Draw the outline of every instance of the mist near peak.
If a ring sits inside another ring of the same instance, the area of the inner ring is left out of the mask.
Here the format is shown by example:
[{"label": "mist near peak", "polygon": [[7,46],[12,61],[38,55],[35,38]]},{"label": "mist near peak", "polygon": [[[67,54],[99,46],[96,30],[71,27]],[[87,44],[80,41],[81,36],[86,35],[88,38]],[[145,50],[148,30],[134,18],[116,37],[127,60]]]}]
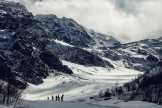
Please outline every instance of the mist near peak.
[{"label": "mist near peak", "polygon": [[126,42],[136,41],[149,38],[157,38],[162,36],[162,20],[161,22],[162,16],[162,1],[160,0],[8,0],[11,1],[19,2],[27,7],[29,11],[31,11],[34,15],[39,14],[54,14],[58,16],[59,17],[66,17],[71,18],[78,22],[80,24],[90,29],[93,29],[106,34],[116,34],[115,37],[121,41]]}]

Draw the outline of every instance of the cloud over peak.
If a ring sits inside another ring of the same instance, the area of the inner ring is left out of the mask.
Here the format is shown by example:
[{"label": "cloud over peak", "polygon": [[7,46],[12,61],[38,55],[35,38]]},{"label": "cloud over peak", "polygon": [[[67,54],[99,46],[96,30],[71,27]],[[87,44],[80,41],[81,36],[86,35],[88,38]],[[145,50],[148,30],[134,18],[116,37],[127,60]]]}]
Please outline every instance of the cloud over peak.
[{"label": "cloud over peak", "polygon": [[59,17],[63,17],[63,16],[71,18],[75,20],[80,24],[88,28],[94,29],[101,32],[106,33],[111,32],[115,33],[117,38],[126,42],[139,40],[147,38],[150,38],[150,36],[153,32],[152,38],[156,38],[162,35],[162,1],[160,0],[8,0],[11,1],[19,2],[25,5],[29,10],[35,14],[54,14],[58,16]]}]

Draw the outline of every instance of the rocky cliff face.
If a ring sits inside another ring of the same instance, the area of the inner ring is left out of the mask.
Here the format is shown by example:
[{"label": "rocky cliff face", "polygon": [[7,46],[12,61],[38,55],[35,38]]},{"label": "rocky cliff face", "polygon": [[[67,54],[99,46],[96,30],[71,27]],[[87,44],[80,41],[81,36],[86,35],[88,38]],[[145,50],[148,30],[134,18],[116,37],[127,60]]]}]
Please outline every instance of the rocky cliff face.
[{"label": "rocky cliff face", "polygon": [[[18,74],[19,77],[24,80],[34,84],[39,84],[43,82],[41,78],[45,78],[48,76],[49,72],[54,72],[56,71],[65,73],[72,74],[72,72],[68,67],[63,65],[57,56],[46,49],[46,40],[52,38],[50,32],[46,31],[44,27],[40,26],[38,21],[35,20],[32,14],[28,12],[26,8],[18,3],[8,2],[3,1],[1,2],[0,3],[0,12],[1,10],[0,17],[0,51],[0,55],[4,58],[3,60],[5,64],[6,62],[6,69],[8,65],[12,69],[8,69],[4,72],[7,73],[8,72],[14,74]],[[1,69],[1,73],[5,71]],[[2,61],[2,66],[1,68],[3,68],[3,63]],[[49,60],[45,58],[49,58],[51,60]],[[5,76],[1,76],[4,77],[5,80]],[[15,82],[14,80],[12,83]]]},{"label": "rocky cliff face", "polygon": [[69,44],[73,45],[77,47],[83,48],[102,47],[110,47],[118,45],[120,45],[120,42],[115,39],[114,37],[110,36],[95,32],[96,31],[90,30],[89,30],[85,28],[81,25],[80,25],[72,19],[63,17],[64,18],[57,18],[57,16],[55,15],[36,15],[35,18],[39,21],[40,21],[42,25],[46,27],[52,32],[57,35],[57,39],[60,40],[61,40]]}]

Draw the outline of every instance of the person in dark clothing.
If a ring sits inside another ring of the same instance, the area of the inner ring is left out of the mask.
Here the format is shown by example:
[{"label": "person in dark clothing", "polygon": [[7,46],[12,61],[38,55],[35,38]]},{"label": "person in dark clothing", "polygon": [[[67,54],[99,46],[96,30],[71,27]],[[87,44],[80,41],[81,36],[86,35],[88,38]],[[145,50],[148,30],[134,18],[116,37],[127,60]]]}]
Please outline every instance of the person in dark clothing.
[{"label": "person in dark clothing", "polygon": [[63,101],[64,95],[61,96],[61,101]]},{"label": "person in dark clothing", "polygon": [[47,97],[47,100],[49,100],[49,97]]},{"label": "person in dark clothing", "polygon": [[60,98],[58,94],[58,101],[60,101]]},{"label": "person in dark clothing", "polygon": [[53,94],[52,96],[52,100],[54,100]]},{"label": "person in dark clothing", "polygon": [[56,97],[56,101],[58,101],[58,97],[56,95],[55,99]]}]

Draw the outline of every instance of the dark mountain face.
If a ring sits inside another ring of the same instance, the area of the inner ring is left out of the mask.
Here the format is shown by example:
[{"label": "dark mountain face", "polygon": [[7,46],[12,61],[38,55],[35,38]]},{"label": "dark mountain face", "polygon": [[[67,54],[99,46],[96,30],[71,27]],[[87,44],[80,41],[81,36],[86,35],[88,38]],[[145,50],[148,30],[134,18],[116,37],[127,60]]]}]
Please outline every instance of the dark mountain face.
[{"label": "dark mountain face", "polygon": [[40,59],[47,65],[51,68],[56,70],[70,74],[74,73],[66,66],[63,66],[61,62],[60,61],[57,56],[56,56],[52,53],[48,51],[45,51],[40,54]]},{"label": "dark mountain face", "polygon": [[57,39],[60,40],[64,41],[64,42],[68,43],[77,47],[83,48],[102,47],[110,47],[120,45],[121,43],[114,38],[115,37],[110,36],[95,32],[96,31],[90,30],[89,30],[80,25],[72,19],[70,18],[64,18],[66,17],[61,18],[57,18],[57,16],[55,15],[37,15],[35,16],[36,20],[40,21],[42,25],[46,27],[52,32],[57,35]]},{"label": "dark mountain face", "polygon": [[[49,24],[49,26],[47,26],[34,17],[30,12],[28,12],[26,8],[18,3],[2,1],[0,3],[0,55],[5,59],[1,59],[0,73],[12,73],[14,77],[11,82],[15,86],[23,85],[19,88],[25,88],[26,83],[22,83],[25,81],[35,84],[40,84],[44,81],[42,79],[47,77],[49,74],[49,72],[60,72],[68,74],[73,74],[72,70],[66,66],[63,65],[60,59],[79,64],[91,66],[99,66],[104,67],[113,68],[113,65],[108,62],[104,60],[100,57],[86,50],[82,49],[78,47],[87,47],[93,45],[94,41],[83,28],[83,27],[79,25],[75,22],[73,20],[64,18],[60,19],[56,19],[58,24],[53,24],[51,29]],[[60,39],[66,42],[76,46],[71,47],[60,44],[55,42],[54,39]],[[53,28],[58,29],[59,23],[63,23],[65,27],[61,28],[57,31],[53,31]],[[71,29],[73,33],[68,37],[70,35],[65,33]],[[5,74],[2,74],[1,79],[5,80]],[[22,80],[17,80],[16,77],[20,77],[18,78]],[[5,69],[5,71],[1,69]]]},{"label": "dark mountain face", "polygon": [[74,63],[82,65],[93,66],[97,66],[114,68],[114,66],[110,63],[108,61],[104,60],[100,57],[97,55],[87,51],[80,48],[69,46],[64,46],[60,44],[53,43],[53,41],[50,41],[47,46],[47,49],[51,49],[50,50],[58,55],[60,59]]},{"label": "dark mountain face", "polygon": [[117,63],[122,62],[121,66],[123,66],[127,68],[133,69],[145,72],[146,70],[150,69],[152,65],[154,65],[158,63],[162,53],[161,54],[162,48],[161,50],[162,44],[162,40],[160,39],[145,39],[147,40],[143,40],[135,42],[124,44],[122,44],[122,45],[109,48],[101,48],[102,51],[95,50],[91,51],[95,54],[99,54],[111,60],[116,62]]},{"label": "dark mountain face", "polygon": [[[58,55],[60,59],[75,63],[83,65],[94,66],[109,67],[113,68],[114,66],[110,63],[108,61],[104,60],[99,56],[96,54],[94,54],[82,48],[87,48],[98,47],[98,46],[96,45],[100,45],[99,47],[104,47],[104,44],[101,44],[102,43],[107,42],[111,45],[107,45],[110,46],[120,45],[120,41],[119,43],[115,38],[112,37],[108,38],[107,39],[105,35],[97,33],[91,30],[89,31],[79,24],[73,20],[68,18],[58,18],[54,15],[38,15],[34,17],[36,18],[36,20],[40,21],[41,25],[45,27],[53,34],[55,34],[55,35],[54,39],[65,42],[71,45],[71,46],[59,44],[54,42],[54,40],[49,40],[51,41],[47,42],[47,47],[45,48],[49,49]],[[98,40],[99,42],[100,40],[100,44],[99,43]],[[111,39],[111,43],[110,41]]]},{"label": "dark mountain face", "polygon": [[26,86],[25,87],[26,83],[25,82],[15,77],[17,76],[15,72],[14,74],[11,70],[11,69],[10,65],[9,67],[4,57],[1,55],[0,58],[0,67],[1,71],[0,78],[1,80],[8,81],[10,83],[12,83],[12,85],[16,86],[21,89],[24,89]]},{"label": "dark mountain face", "polygon": [[[1,59],[1,73],[3,72],[4,74],[2,74],[1,79],[5,79],[5,73],[12,73],[12,74],[16,76],[16,74],[22,79],[31,83],[35,84],[39,84],[43,82],[41,78],[45,78],[48,76],[49,72],[54,72],[53,70],[59,71],[65,73],[72,74],[72,71],[66,66],[62,65],[62,64],[57,56],[54,56],[54,53],[49,52],[51,51],[46,51],[46,40],[50,39],[51,35],[48,31],[46,32],[44,28],[40,26],[39,27],[39,22],[34,19],[33,15],[26,10],[26,8],[18,3],[8,2],[0,2],[0,11],[1,9],[0,18],[0,46],[0,55],[5,59]],[[18,86],[20,85],[18,84],[13,84]],[[13,83],[17,81],[15,81],[10,82]],[[49,59],[44,59],[47,58]],[[14,81],[14,76],[13,79]]]},{"label": "dark mountain face", "polygon": [[95,42],[88,34],[82,26],[81,26],[73,20],[72,19],[64,18],[60,18],[60,19],[58,18],[54,15],[38,15],[34,17],[36,18],[36,19],[41,22],[41,24],[49,29],[51,33],[52,32],[55,33],[57,35],[57,39],[62,40],[65,42],[78,47],[89,47],[90,45],[94,45],[95,43]]},{"label": "dark mountain face", "polygon": [[124,86],[120,87],[122,88],[120,89],[124,91],[118,96],[122,99],[126,101],[133,100],[138,100],[156,103],[161,104],[162,104],[162,98],[161,100],[162,94],[162,77],[161,79],[162,75],[162,62],[159,62],[159,63],[153,66],[144,74],[135,79],[128,83],[125,83]]},{"label": "dark mountain face", "polygon": [[[161,39],[148,39],[130,43],[124,44],[122,44],[114,38],[114,37],[95,32],[96,31],[86,29],[73,20],[68,18],[58,18],[54,15],[38,15],[34,17],[39,21],[40,21],[42,25],[48,28],[51,32],[55,32],[55,35],[57,35],[56,39],[63,41],[74,46],[68,46],[54,45],[58,47],[55,49],[50,47],[53,45],[48,45],[48,48],[51,48],[51,50],[58,54],[58,55],[62,60],[66,60],[71,62],[80,64],[85,65],[90,63],[90,65],[99,66],[104,66],[103,62],[98,62],[99,61],[104,61],[98,59],[93,61],[93,59],[86,57],[90,57],[87,55],[90,55],[94,57],[105,58],[109,59],[116,62],[116,63],[120,63],[120,65],[125,67],[128,68],[138,70],[143,72],[148,69],[159,61],[159,52],[161,49],[162,44],[161,43]],[[80,48],[75,48],[75,47],[79,47]],[[97,61],[95,64],[94,61]],[[113,66],[108,65],[111,67]],[[71,41],[66,41],[69,40]],[[88,40],[90,41],[85,41]]]}]

